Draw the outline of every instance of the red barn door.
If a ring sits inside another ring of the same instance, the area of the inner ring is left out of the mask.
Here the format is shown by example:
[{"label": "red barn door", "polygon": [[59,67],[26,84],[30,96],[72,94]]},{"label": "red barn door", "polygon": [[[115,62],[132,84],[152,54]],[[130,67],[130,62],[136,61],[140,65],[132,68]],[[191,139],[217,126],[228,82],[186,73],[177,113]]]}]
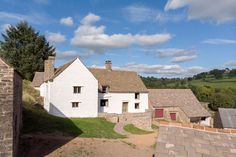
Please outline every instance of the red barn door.
[{"label": "red barn door", "polygon": [[163,114],[164,110],[162,109],[155,109],[155,118],[163,118]]},{"label": "red barn door", "polygon": [[170,116],[171,120],[175,121],[176,119],[176,113],[170,113]]}]

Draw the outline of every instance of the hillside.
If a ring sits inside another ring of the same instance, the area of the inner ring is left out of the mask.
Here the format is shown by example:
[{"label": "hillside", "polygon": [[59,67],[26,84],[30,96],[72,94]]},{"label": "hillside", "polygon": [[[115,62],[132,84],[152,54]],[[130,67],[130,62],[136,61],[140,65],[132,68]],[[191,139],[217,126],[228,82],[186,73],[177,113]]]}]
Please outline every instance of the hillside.
[{"label": "hillside", "polygon": [[235,69],[229,70],[230,69],[221,70],[215,69],[211,71],[198,74],[192,77],[186,78],[165,78],[145,77],[141,77],[145,85],[149,88],[191,88],[194,93],[199,100],[205,102],[209,102],[211,109],[215,110],[219,107],[229,107],[236,108],[236,71]]}]

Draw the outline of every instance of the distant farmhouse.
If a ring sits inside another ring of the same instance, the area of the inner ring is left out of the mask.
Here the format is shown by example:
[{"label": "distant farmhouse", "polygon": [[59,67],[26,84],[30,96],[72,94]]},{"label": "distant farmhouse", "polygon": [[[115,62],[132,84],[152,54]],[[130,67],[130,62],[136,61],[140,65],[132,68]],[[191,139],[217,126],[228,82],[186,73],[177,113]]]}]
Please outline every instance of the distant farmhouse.
[{"label": "distant farmhouse", "polygon": [[0,156],[16,157],[18,152],[18,148],[20,131],[22,122],[22,82],[21,75],[15,70],[0,58]]},{"label": "distant farmhouse", "polygon": [[210,126],[211,124],[211,116],[209,112],[205,109],[197,99],[190,89],[149,89],[149,103],[151,108],[153,108],[154,113],[153,113],[155,118],[158,119],[163,119],[173,121],[177,121],[185,123],[198,123],[203,125]]},{"label": "distant farmhouse", "polygon": [[44,109],[53,115],[63,117],[91,117],[106,116],[116,122],[125,121],[131,121],[138,125],[138,123],[151,127],[151,113],[147,112],[148,108],[148,91],[139,76],[135,72],[115,70],[112,69],[112,61],[105,61],[105,69],[92,68],[88,68],[77,58],[61,66],[57,69],[54,69],[54,57],[49,57],[49,59],[45,61],[45,72],[36,72],[32,83],[34,87],[40,90],[40,94],[44,97]]},{"label": "distant farmhouse", "polygon": [[231,129],[233,128],[236,129],[236,109],[234,108],[218,108],[218,112],[216,114],[214,123],[214,127],[218,128]]}]

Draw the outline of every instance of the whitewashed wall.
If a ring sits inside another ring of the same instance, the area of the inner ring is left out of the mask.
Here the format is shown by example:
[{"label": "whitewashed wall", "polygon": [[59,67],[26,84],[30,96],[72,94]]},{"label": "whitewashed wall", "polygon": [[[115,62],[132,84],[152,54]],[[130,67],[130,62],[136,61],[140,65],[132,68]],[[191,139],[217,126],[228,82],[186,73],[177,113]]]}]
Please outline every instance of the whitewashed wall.
[{"label": "whitewashed wall", "polygon": [[211,126],[211,117],[207,117],[205,120],[201,120],[200,123],[201,125],[210,126]]},{"label": "whitewashed wall", "polygon": [[[91,73],[83,64],[78,58],[76,60],[51,82],[47,83],[44,88],[46,94],[44,99],[45,101],[44,107],[49,113],[57,116],[66,117],[97,117],[98,111],[98,82],[94,76]],[[73,93],[73,86],[81,86],[81,93]],[[78,108],[72,108],[72,102],[80,102]],[[48,89],[46,88],[48,84]]]},{"label": "whitewashed wall", "polygon": [[[139,99],[135,99],[135,93],[99,93],[98,104],[98,111],[101,112],[114,113],[121,114],[122,112],[122,102],[128,102],[128,112],[132,113],[136,113],[145,112],[146,109],[148,109],[148,93],[140,93],[140,97]],[[100,104],[100,99],[108,99],[109,103],[108,106],[101,107]],[[135,104],[136,102],[139,103],[139,109],[135,109]]]}]

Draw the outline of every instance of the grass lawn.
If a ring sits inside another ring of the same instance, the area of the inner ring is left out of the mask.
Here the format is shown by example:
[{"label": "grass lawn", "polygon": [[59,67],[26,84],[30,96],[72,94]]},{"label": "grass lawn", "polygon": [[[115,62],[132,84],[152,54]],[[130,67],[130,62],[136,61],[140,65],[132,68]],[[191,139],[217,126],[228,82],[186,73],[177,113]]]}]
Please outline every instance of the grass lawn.
[{"label": "grass lawn", "polygon": [[133,134],[145,134],[154,133],[151,131],[147,131],[140,129],[136,127],[132,124],[127,124],[129,125],[124,126],[124,130]]},{"label": "grass lawn", "polygon": [[124,138],[125,136],[118,134],[115,132],[113,130],[115,124],[109,122],[102,118],[63,118],[50,115],[45,111],[36,106],[24,104],[23,113],[23,130],[22,130],[24,134],[29,133],[41,132],[42,133],[58,133],[62,134],[66,136],[77,136],[84,137],[105,138]]},{"label": "grass lawn", "polygon": [[49,114],[45,111],[38,105],[31,105],[36,103],[36,100],[40,93],[32,87],[29,81],[24,80],[23,83],[23,128],[22,130],[23,134],[34,133],[38,132],[43,133],[59,133],[66,136],[94,137],[95,138],[124,138],[125,136],[116,133],[113,130],[115,124],[107,121],[103,118],[64,118],[53,116]]}]

